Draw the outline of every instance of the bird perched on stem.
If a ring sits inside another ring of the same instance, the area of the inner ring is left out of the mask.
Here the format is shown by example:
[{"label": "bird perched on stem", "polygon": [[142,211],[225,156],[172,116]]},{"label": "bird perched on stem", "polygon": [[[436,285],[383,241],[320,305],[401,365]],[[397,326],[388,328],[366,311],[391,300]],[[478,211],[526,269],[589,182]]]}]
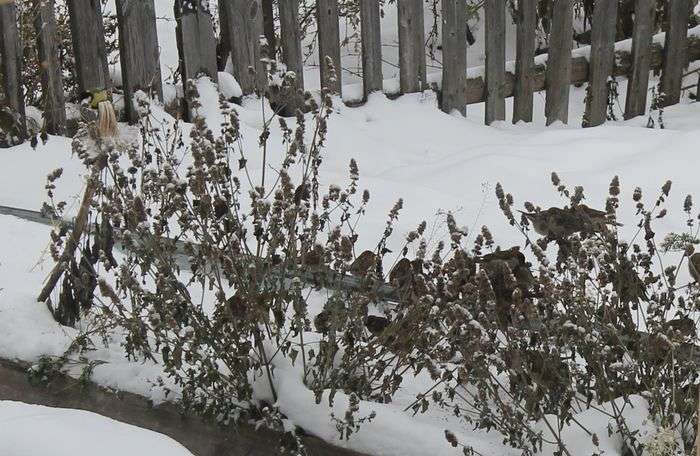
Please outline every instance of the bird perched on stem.
[{"label": "bird perched on stem", "polygon": [[365,250],[351,263],[349,270],[352,275],[360,277],[364,277],[370,272],[377,272],[381,268],[378,256],[373,251]]},{"label": "bird perched on stem", "polygon": [[555,239],[563,239],[577,233],[603,233],[607,232],[607,226],[611,225],[622,226],[609,218],[606,212],[593,209],[583,204],[580,204],[572,208],[562,208],[552,207],[542,211],[531,213],[520,211],[532,224],[534,229],[538,234]]},{"label": "bird perched on stem", "polygon": [[[499,325],[504,329],[511,321],[511,309],[517,300],[533,296],[532,290],[535,280],[530,269],[531,265],[527,262],[525,257],[518,246],[505,250],[499,250],[483,256],[479,260],[489,280],[496,299],[496,312]],[[514,299],[515,294],[519,298]]]}]

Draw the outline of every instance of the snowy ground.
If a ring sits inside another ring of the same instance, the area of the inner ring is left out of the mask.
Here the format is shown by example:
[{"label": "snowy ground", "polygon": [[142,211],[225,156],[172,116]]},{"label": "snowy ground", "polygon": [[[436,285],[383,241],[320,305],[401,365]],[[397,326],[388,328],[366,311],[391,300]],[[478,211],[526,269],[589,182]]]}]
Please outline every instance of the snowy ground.
[{"label": "snowy ground", "polygon": [[68,409],[54,408],[11,401],[0,401],[0,454],[7,456],[75,456],[79,454],[109,456],[123,456],[127,454],[142,455],[147,447],[149,456],[191,456],[190,452],[177,442],[164,435],[119,422],[90,412]]},{"label": "snowy ground", "polygon": [[[570,127],[543,128],[540,118],[534,125],[484,127],[480,122],[482,106],[472,106],[469,114],[477,119],[448,116],[437,109],[433,94],[408,95],[392,102],[378,94],[361,108],[346,108],[339,103],[329,125],[330,132],[322,169],[323,185],[346,181],[349,158],[358,159],[362,185],[372,192],[371,207],[360,229],[361,241],[370,246],[383,230],[385,215],[397,198],[405,198],[405,209],[400,219],[396,241],[425,217],[432,224],[438,210],[454,210],[460,222],[470,227],[489,225],[503,247],[522,242],[500,214],[492,192],[496,183],[501,182],[519,204],[528,199],[543,206],[562,203],[549,182],[549,173],[556,170],[569,185],[584,185],[591,206],[602,206],[610,179],[619,174],[626,198],[621,209],[622,237],[631,236],[637,227],[630,195],[635,186],[641,186],[650,201],[667,178],[674,182],[669,208],[678,215],[685,195],[700,190],[697,182],[700,104],[688,102],[665,111],[666,130],[644,128],[646,117],[590,129]],[[377,411],[377,419],[348,442],[338,440],[338,434],[328,418],[331,411],[325,403],[309,407],[311,394],[300,385],[298,369],[278,360],[278,406],[292,421],[314,435],[361,451],[384,455],[459,454],[444,442],[443,431],[447,427],[484,454],[518,454],[501,444],[498,436],[471,430],[439,409],[416,417],[402,411],[430,381],[422,376],[407,384],[392,404],[362,404],[362,411]],[[34,299],[51,263],[46,250],[49,243],[48,227],[0,215],[0,356],[32,361],[45,354],[60,355],[76,332],[56,325],[44,305]],[[82,165],[70,153],[70,140],[54,137],[34,151],[27,144],[0,152],[0,204],[35,209],[42,205],[44,176],[57,167],[65,168],[58,190],[59,198],[73,201],[82,189]],[[93,352],[90,357],[108,362],[95,368],[94,379],[99,383],[161,400],[164,392],[151,383],[162,371],[153,363],[127,363],[115,339],[113,346]],[[261,129],[261,102],[250,99],[239,109],[246,148],[254,151]],[[659,226],[666,231],[683,230],[683,217],[667,217]],[[580,115],[584,88],[574,90],[572,113]],[[324,303],[320,293],[312,298],[310,313],[315,315]],[[614,438],[601,440],[610,447],[606,454],[618,454],[619,442]],[[334,403],[336,415],[345,411],[346,403],[342,396]],[[592,415],[591,422],[601,427],[600,437],[608,421]],[[218,120],[214,110],[204,110],[212,125]],[[274,128],[271,143],[280,144],[280,132]],[[590,439],[574,434],[571,439],[582,439],[588,452]],[[212,88],[204,84],[203,97],[213,97]],[[644,403],[639,403],[640,417],[645,415]],[[541,110],[542,98],[537,94],[537,109]],[[260,398],[265,398],[265,390],[260,388]]]}]

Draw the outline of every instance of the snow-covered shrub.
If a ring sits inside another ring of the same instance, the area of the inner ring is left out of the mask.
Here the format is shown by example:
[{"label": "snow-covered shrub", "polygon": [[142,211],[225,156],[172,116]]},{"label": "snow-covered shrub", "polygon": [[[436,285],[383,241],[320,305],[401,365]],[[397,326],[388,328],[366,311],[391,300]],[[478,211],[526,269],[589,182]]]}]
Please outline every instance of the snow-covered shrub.
[{"label": "snow-covered shrub", "polygon": [[[386,245],[403,204],[399,200],[388,216],[385,232],[374,251],[357,252],[357,228],[370,196],[360,190],[358,164],[350,161],[348,183],[322,190],[320,174],[332,98],[325,96],[309,116],[298,114],[294,130],[282,119],[266,119],[257,150],[243,149],[237,112],[222,100],[224,121],[218,134],[198,118],[186,140],[179,125],[163,132],[146,111],[138,144],[123,151],[107,143],[97,147],[77,138],[74,151],[92,168],[104,169],[91,214],[97,228],[81,242],[81,256],[68,269],[68,295],[82,303],[89,330],[75,345],[80,350],[99,342],[95,336],[121,341],[128,357],[161,364],[184,408],[223,422],[250,420],[285,430],[294,429],[276,409],[280,376],[297,374],[277,368],[280,357],[295,365],[304,388],[319,403],[344,392],[350,399],[346,415],[329,417],[345,439],[374,416],[358,416],[361,402],[391,402],[404,383],[425,372],[433,381],[406,411],[420,413],[439,406],[462,418],[464,425],[500,433],[505,441],[528,456],[551,444],[560,455],[578,454],[563,430],[576,426],[590,432],[579,416],[591,410],[607,421],[608,433],[634,456],[652,451],[629,415],[630,404],[644,400],[653,423],[676,434],[688,450],[694,438],[698,376],[697,320],[700,309],[700,285],[677,283],[698,241],[698,222],[690,195],[683,205],[688,231],[657,240],[653,224],[668,216],[669,181],[649,204],[639,188],[630,197],[639,217],[638,231],[630,241],[618,238],[616,217],[622,188],[617,177],[611,182],[605,212],[587,209],[583,188],[568,188],[555,173],[550,177],[566,208],[543,210],[528,202],[519,216],[512,197],[499,184],[495,192],[504,217],[523,235],[523,246],[499,247],[493,233],[484,226],[471,241],[452,213],[443,214],[448,237],[433,248],[424,222],[406,236],[400,260],[388,265]],[[280,164],[268,162],[268,129],[272,120],[280,121],[286,151]],[[329,289],[322,313],[309,314],[311,287]],[[53,255],[58,259],[67,231],[55,232]],[[295,433],[289,432],[284,444],[293,451],[303,452]],[[679,251],[680,262],[666,265],[667,251]],[[121,255],[112,254],[116,233],[124,249]],[[454,432],[446,432],[447,444],[461,446]],[[598,454],[598,434],[589,433]],[[253,159],[263,161],[258,169],[248,165]],[[368,311],[382,309],[384,318]]]}]

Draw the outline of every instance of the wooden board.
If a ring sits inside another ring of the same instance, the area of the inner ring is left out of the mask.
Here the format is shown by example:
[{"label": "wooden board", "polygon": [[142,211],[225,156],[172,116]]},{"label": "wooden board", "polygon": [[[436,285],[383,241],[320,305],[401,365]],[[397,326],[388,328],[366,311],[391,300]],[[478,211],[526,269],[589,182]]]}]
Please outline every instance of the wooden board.
[{"label": "wooden board", "polygon": [[532,122],[533,114],[533,89],[536,23],[536,0],[519,0],[516,21],[516,50],[515,83],[513,89],[514,98],[513,113],[513,123],[523,122]]},{"label": "wooden board", "polygon": [[70,18],[73,47],[76,62],[75,69],[77,77],[80,92],[86,92],[111,88],[111,81],[109,75],[104,37],[105,35],[100,0],[67,0]]},{"label": "wooden board", "polygon": [[663,69],[660,82],[663,95],[662,106],[668,106],[676,104],[680,101],[683,73],[687,65],[686,48],[687,27],[689,18],[690,6],[689,0],[669,0],[668,11],[668,22],[665,39],[665,49]]},{"label": "wooden board", "polygon": [[278,6],[279,12],[282,55],[282,59],[286,66],[288,71],[293,71],[295,74],[296,85],[298,89],[304,90],[304,80],[303,67],[302,48],[298,17],[299,4],[298,0],[279,0]]},{"label": "wooden board", "polygon": [[209,11],[203,4],[201,0],[175,0],[175,15],[177,23],[177,37],[180,62],[180,69],[183,81],[194,79],[203,74],[208,76],[218,82],[218,69],[216,63],[216,39],[214,33],[213,20]]},{"label": "wooden board", "polygon": [[382,62],[380,15],[380,10],[379,3],[375,0],[360,0],[362,56],[364,99],[372,92],[377,91],[382,91],[383,87]]},{"label": "wooden board", "polygon": [[635,7],[633,36],[632,41],[632,70],[629,76],[627,90],[624,118],[629,119],[645,114],[646,108],[650,66],[655,8],[655,0],[636,0]]},{"label": "wooden board", "polygon": [[397,0],[398,19],[400,89],[402,93],[409,93],[418,92],[426,89],[426,61],[424,45],[425,42],[423,0]]},{"label": "wooden board", "polygon": [[456,110],[464,116],[466,112],[466,105],[467,101],[466,94],[467,89],[466,78],[467,61],[466,56],[467,34],[467,24],[465,18],[466,0],[443,0],[442,5],[443,21],[442,25],[443,45],[443,63],[441,109],[448,114]]},{"label": "wooden board", "polygon": [[263,31],[261,0],[219,0],[219,13],[222,36],[228,41],[231,52],[230,56],[233,66],[233,73],[240,85],[244,95],[248,95],[256,92],[263,93],[266,87],[267,77],[263,63],[260,42],[260,37]]},{"label": "wooden board", "polygon": [[617,10],[618,0],[597,0],[595,4],[592,24],[588,90],[586,100],[586,109],[583,126],[590,127],[601,125],[607,120],[608,90],[608,78],[612,75],[617,18]]},{"label": "wooden board", "polygon": [[120,59],[127,117],[131,123],[138,121],[138,113],[133,104],[133,97],[136,91],[141,90],[162,101],[162,81],[160,64],[154,0],[116,0],[119,31],[119,37]]},{"label": "wooden board", "polygon": [[551,26],[549,38],[549,52],[547,64],[546,80],[547,88],[545,107],[546,124],[550,125],[557,121],[568,123],[569,98],[572,66],[571,52],[572,46],[572,8],[573,4],[572,0],[552,0],[551,7]]},{"label": "wooden board", "polygon": [[489,125],[495,121],[505,121],[505,50],[506,44],[505,25],[506,3],[502,0],[485,0],[485,39],[486,65],[485,69],[486,89],[485,124]]},{"label": "wooden board", "polygon": [[43,0],[37,6],[34,24],[37,36],[37,48],[42,87],[42,105],[44,112],[44,126],[48,134],[61,135],[65,132],[66,120],[65,99],[63,85],[63,79],[57,46],[55,9],[53,0]]},{"label": "wooden board", "polygon": [[[317,18],[319,49],[320,75],[322,88],[327,88],[331,92],[337,94],[341,94],[342,78],[339,33],[339,23],[338,0],[317,0]],[[327,59],[331,59],[334,69],[332,72],[326,63]]]},{"label": "wooden board", "polygon": [[26,137],[26,126],[24,96],[21,82],[22,60],[21,46],[17,23],[17,9],[14,3],[0,5],[0,67],[2,71],[2,86],[4,97],[3,104],[11,109],[16,116],[19,124],[14,126],[13,135],[20,141]]}]

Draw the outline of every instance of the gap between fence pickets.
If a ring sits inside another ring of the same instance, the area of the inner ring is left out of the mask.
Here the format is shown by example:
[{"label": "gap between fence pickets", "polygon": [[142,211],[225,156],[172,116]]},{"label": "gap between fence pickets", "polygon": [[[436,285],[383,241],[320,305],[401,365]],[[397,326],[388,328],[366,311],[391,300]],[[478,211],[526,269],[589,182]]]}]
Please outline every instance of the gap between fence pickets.
[{"label": "gap between fence pickets", "polygon": [[[344,103],[351,106],[361,104],[363,100],[363,87],[362,82],[343,85],[342,90]],[[576,78],[575,71],[577,60],[583,60],[588,64],[590,53],[590,46],[585,46],[572,50],[572,57],[572,84],[587,82],[587,70],[582,78]],[[700,25],[688,30],[688,58],[690,62],[700,59]],[[485,89],[485,66],[467,67],[467,87]],[[383,80],[383,93],[391,98],[401,95],[399,76]],[[631,61],[632,38],[615,42],[615,71],[620,67],[620,53],[630,54]],[[508,60],[506,64],[506,97],[513,97],[512,88],[515,70],[515,60]],[[661,32],[653,36],[652,61],[655,60],[654,52],[660,56],[664,46],[665,32]],[[477,91],[467,89],[467,104],[473,104],[485,102],[485,90],[479,90],[478,96],[473,94]],[[426,90],[435,84],[440,89],[442,72],[434,72],[427,75],[427,85]],[[546,66],[548,54],[542,54],[535,57],[535,66]],[[538,84],[536,80],[533,88],[536,93],[545,89],[544,84]],[[660,67],[657,65],[652,65],[652,69]]]}]

